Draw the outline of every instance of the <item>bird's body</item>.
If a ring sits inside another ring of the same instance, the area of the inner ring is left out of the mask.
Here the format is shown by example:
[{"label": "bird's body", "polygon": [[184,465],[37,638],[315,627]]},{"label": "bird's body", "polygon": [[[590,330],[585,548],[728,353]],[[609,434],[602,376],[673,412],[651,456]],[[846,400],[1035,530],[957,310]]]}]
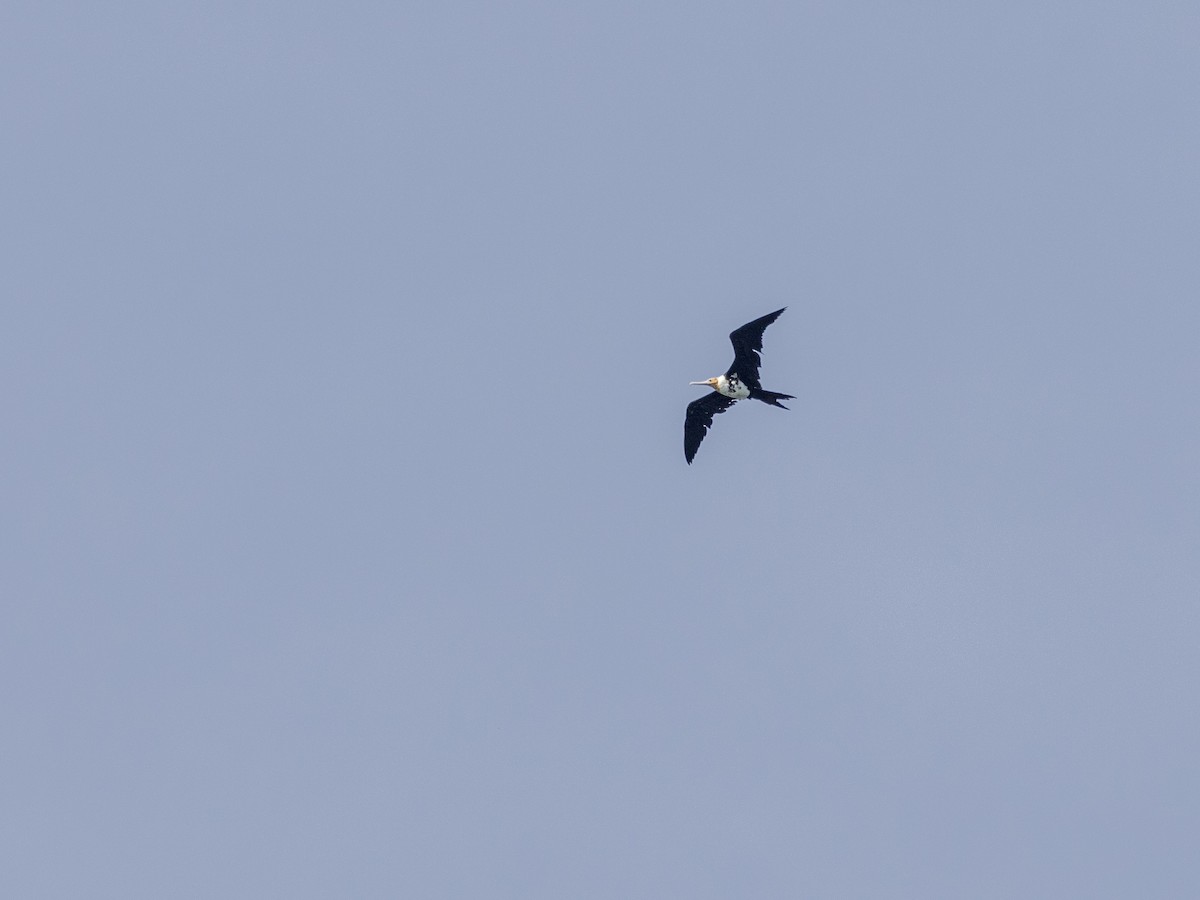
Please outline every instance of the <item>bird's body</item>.
[{"label": "bird's body", "polygon": [[760,385],[758,372],[761,362],[762,337],[766,328],[784,312],[785,307],[742,326],[729,335],[735,351],[734,361],[725,374],[692,384],[710,386],[715,392],[690,403],[687,408],[684,429],[685,460],[690,465],[715,416],[723,412],[739,400],[751,398],[785,409],[780,399],[795,399],[790,395],[764,390]]},{"label": "bird's body", "polygon": [[750,389],[740,381],[735,373],[729,376],[723,375],[715,377],[712,387],[723,396],[736,400],[750,398]]}]

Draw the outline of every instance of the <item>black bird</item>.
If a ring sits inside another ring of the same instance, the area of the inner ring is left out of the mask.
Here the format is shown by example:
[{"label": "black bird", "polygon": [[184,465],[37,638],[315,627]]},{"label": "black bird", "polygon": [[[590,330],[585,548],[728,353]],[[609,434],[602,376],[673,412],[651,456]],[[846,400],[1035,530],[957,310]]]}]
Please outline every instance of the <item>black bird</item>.
[{"label": "black bird", "polygon": [[760,354],[764,330],[784,312],[785,307],[746,324],[731,333],[730,339],[735,351],[734,362],[724,375],[690,384],[711,386],[716,392],[688,404],[684,426],[684,449],[686,462],[690,465],[715,416],[725,411],[740,399],[753,398],[774,406],[787,409],[779,400],[795,398],[791,395],[764,390],[759,381]]}]

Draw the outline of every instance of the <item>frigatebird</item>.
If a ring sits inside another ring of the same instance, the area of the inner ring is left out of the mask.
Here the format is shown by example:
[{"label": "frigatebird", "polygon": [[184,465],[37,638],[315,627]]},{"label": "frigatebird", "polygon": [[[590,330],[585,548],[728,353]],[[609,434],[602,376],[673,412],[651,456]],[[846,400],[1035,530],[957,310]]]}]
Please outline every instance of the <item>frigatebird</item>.
[{"label": "frigatebird", "polygon": [[729,335],[735,352],[734,361],[725,374],[689,384],[710,386],[716,392],[688,404],[684,426],[684,449],[686,462],[690,465],[715,416],[722,413],[741,399],[751,398],[788,410],[779,400],[795,398],[791,395],[764,390],[759,381],[763,332],[785,311],[785,307],[741,326]]}]

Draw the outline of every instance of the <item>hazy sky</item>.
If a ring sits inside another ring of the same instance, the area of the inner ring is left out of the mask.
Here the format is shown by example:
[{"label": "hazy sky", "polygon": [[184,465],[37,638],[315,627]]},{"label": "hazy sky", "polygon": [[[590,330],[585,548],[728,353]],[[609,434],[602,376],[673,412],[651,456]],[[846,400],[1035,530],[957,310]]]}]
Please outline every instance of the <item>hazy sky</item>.
[{"label": "hazy sky", "polygon": [[[0,670],[5,688],[0,895],[16,898],[1175,898],[1200,895],[1200,70],[1195,2],[757,2],[68,3],[9,1],[0,8],[2,493]],[[786,304],[765,338],[763,386],[797,396],[789,413],[745,402],[719,418],[690,469],[682,455],[683,408],[731,361],[730,330]]]}]

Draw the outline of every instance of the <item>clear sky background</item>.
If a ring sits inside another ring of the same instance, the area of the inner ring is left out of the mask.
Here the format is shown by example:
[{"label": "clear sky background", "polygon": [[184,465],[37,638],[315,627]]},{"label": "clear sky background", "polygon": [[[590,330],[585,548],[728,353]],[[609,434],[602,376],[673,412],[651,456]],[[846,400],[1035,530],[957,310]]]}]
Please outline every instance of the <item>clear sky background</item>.
[{"label": "clear sky background", "polygon": [[[0,8],[2,497],[0,671],[4,686],[0,895],[16,898],[470,897],[1175,898],[1200,895],[1200,361],[1200,13],[1194,2],[758,2],[64,3],[11,1]],[[745,402],[718,419],[692,468],[682,460],[683,408],[731,361],[730,330],[786,304],[765,340],[763,386],[798,396],[789,413]]]}]

